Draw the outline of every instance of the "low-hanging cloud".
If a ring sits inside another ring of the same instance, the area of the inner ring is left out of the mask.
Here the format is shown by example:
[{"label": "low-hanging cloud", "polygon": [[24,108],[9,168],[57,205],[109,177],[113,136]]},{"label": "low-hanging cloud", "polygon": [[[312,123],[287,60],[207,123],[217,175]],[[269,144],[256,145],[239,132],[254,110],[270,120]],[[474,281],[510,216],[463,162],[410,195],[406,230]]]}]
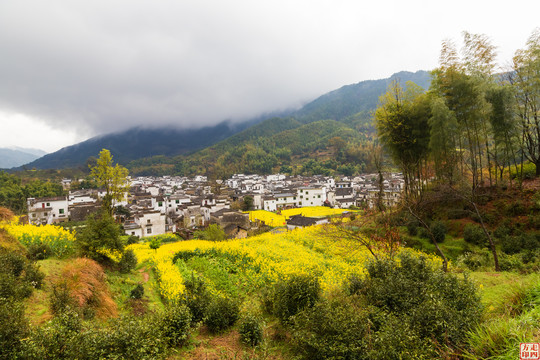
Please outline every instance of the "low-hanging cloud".
[{"label": "low-hanging cloud", "polygon": [[[342,85],[366,79],[385,77],[396,71],[428,69],[435,67],[441,40],[467,29],[426,31],[438,9],[428,7],[431,2],[413,1],[406,6],[395,0],[367,6],[357,1],[281,1],[264,2],[245,0],[155,1],[143,0],[103,1],[61,0],[41,1],[19,0],[0,3],[0,110],[23,113],[43,119],[53,126],[69,128],[96,134],[119,130],[134,126],[176,125],[182,127],[202,126],[228,119],[239,121],[265,112],[297,106],[302,102]],[[410,7],[420,15],[407,19],[405,15]],[[439,19],[441,26],[447,20]]]}]

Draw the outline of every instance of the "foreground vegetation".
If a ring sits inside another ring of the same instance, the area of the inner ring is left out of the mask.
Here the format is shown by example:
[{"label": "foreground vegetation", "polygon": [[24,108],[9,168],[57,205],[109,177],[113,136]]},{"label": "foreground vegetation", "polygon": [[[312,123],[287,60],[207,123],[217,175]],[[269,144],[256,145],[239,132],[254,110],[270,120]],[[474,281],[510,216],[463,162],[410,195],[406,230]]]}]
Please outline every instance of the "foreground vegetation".
[{"label": "foreground vegetation", "polygon": [[[50,254],[50,258],[34,261],[28,250],[31,244],[18,241],[25,238],[22,227],[12,236],[15,225],[4,224],[0,230],[2,270],[0,317],[7,319],[1,329],[2,356],[8,358],[53,359],[129,358],[133,359],[168,358],[299,358],[311,359],[344,358],[364,359],[482,357],[514,358],[520,341],[538,341],[537,324],[540,299],[540,278],[534,274],[527,275],[514,272],[471,271],[461,261],[452,261],[449,274],[441,271],[441,258],[400,246],[392,254],[378,247],[378,261],[357,239],[338,236],[340,224],[314,227],[277,234],[265,233],[251,238],[216,242],[200,240],[180,241],[156,237],[147,242],[127,245],[131,238],[119,237],[118,257],[97,250],[95,260],[78,257],[88,241],[81,232],[74,241],[72,253]],[[365,217],[357,216],[347,227],[365,222]],[[406,236],[408,230],[405,225],[400,231]],[[59,231],[58,242],[64,241]],[[476,251],[474,243],[468,250]]]}]

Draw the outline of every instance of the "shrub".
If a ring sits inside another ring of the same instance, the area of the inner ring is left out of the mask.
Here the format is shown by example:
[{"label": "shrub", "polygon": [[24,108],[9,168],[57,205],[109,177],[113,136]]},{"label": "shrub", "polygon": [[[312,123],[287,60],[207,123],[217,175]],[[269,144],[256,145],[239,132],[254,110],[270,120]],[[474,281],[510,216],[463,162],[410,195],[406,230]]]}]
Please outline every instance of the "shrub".
[{"label": "shrub", "polygon": [[52,251],[49,245],[42,243],[32,243],[34,244],[30,244],[27,248],[28,253],[27,257],[32,260],[42,260],[46,259],[50,256],[52,255]]},{"label": "shrub", "polygon": [[521,234],[514,236],[507,236],[501,239],[501,248],[504,253],[509,254],[516,254],[522,251],[534,251],[540,247],[540,243],[536,235],[532,234]]},{"label": "shrub", "polygon": [[498,227],[497,227],[493,233],[493,235],[495,238],[500,240],[505,238],[505,237],[510,235],[512,232],[512,231],[509,227],[504,224],[503,224]]},{"label": "shrub", "polygon": [[51,312],[55,315],[61,314],[67,311],[76,309],[77,305],[74,299],[71,297],[69,289],[66,281],[62,281],[52,285],[52,290],[49,299],[49,304]]},{"label": "shrub", "polygon": [[176,346],[184,343],[188,338],[192,317],[188,307],[182,304],[174,303],[167,307],[160,320],[159,325],[162,330],[163,334],[169,345]]},{"label": "shrub", "polygon": [[125,251],[124,252],[120,261],[118,264],[120,272],[124,273],[128,273],[137,266],[137,258],[133,250],[129,249]]},{"label": "shrub", "polygon": [[374,310],[361,304],[354,297],[322,300],[313,306],[298,313],[293,319],[292,342],[296,350],[303,359],[360,359],[367,358],[368,343],[372,340],[370,336],[373,331],[370,312]]},{"label": "shrub", "polygon": [[212,300],[212,297],[203,279],[192,272],[192,276],[184,280],[185,289],[185,302],[191,312],[193,322],[196,323],[203,321],[206,316],[207,310]]},{"label": "shrub", "polygon": [[434,238],[437,243],[442,243],[445,239],[447,231],[445,224],[439,221],[435,221],[431,223],[430,228]]},{"label": "shrub", "polygon": [[112,217],[103,211],[100,215],[94,215],[89,217],[86,222],[86,226],[78,233],[77,231],[75,243],[80,255],[88,257],[99,262],[106,263],[110,261],[108,257],[102,252],[113,251],[118,251],[122,252],[124,246],[120,236],[120,229]]},{"label": "shrub", "polygon": [[466,242],[482,246],[486,245],[488,240],[483,230],[480,226],[473,224],[467,224],[464,228],[463,233],[463,237]]},{"label": "shrub", "polygon": [[274,305],[273,312],[283,323],[287,323],[292,316],[305,308],[311,307],[320,299],[321,288],[318,280],[319,279],[311,275],[292,275],[289,280],[279,282],[275,285],[274,294]]},{"label": "shrub", "polygon": [[210,304],[207,310],[207,315],[204,323],[212,333],[218,333],[227,329],[233,325],[238,320],[239,314],[239,305],[235,300],[228,298],[220,297],[216,297]]},{"label": "shrub", "polygon": [[264,322],[261,316],[253,311],[249,311],[243,315],[240,320],[239,332],[241,341],[245,344],[254,347],[261,343],[263,339]]},{"label": "shrub", "polygon": [[15,358],[14,354],[17,352],[21,344],[21,340],[27,336],[29,329],[29,325],[24,313],[24,306],[21,302],[4,299],[0,299],[0,325],[0,358],[6,359]]},{"label": "shrub", "polygon": [[363,288],[360,294],[364,297],[367,304],[375,306],[383,311],[399,318],[402,322],[406,322],[412,331],[421,339],[433,339],[440,343],[457,344],[464,340],[467,330],[480,320],[482,308],[475,286],[468,278],[460,279],[455,275],[445,273],[438,269],[434,269],[424,257],[416,257],[406,253],[399,256],[399,262],[391,260],[371,261],[366,268],[368,274],[364,280]]},{"label": "shrub", "polygon": [[516,201],[509,203],[505,208],[505,215],[512,217],[517,216],[521,216],[526,214],[527,210],[526,206],[524,204],[521,200],[516,200]]},{"label": "shrub", "polygon": [[22,350],[19,354],[19,358],[28,359],[77,359],[82,360],[105,359],[152,359],[159,358],[167,345],[157,316],[143,317],[124,317],[105,324],[83,324],[77,314],[73,312],[67,312],[45,325],[36,329],[24,343]]},{"label": "shrub", "polygon": [[418,222],[413,220],[410,220],[407,224],[407,231],[410,236],[416,236],[418,232]]},{"label": "shrub", "polygon": [[144,289],[143,285],[139,283],[139,284],[135,285],[137,286],[131,290],[130,294],[130,298],[135,299],[141,299],[144,295]]},{"label": "shrub", "polygon": [[161,239],[157,237],[153,237],[150,241],[149,243],[149,247],[150,249],[157,250],[161,245]]},{"label": "shrub", "polygon": [[42,284],[45,275],[39,271],[38,267],[21,254],[11,251],[0,251],[0,298],[6,299],[21,300],[31,295],[34,288],[40,288]]},{"label": "shrub", "polygon": [[132,235],[127,238],[126,245],[136,244],[139,243],[139,237],[134,235]]},{"label": "shrub", "polygon": [[501,270],[504,271],[520,270],[523,266],[522,257],[517,255],[511,255],[501,254],[499,257],[499,265]]},{"label": "shrub", "polygon": [[427,229],[423,227],[419,227],[418,230],[418,236],[421,238],[426,239],[430,239],[430,235]]}]

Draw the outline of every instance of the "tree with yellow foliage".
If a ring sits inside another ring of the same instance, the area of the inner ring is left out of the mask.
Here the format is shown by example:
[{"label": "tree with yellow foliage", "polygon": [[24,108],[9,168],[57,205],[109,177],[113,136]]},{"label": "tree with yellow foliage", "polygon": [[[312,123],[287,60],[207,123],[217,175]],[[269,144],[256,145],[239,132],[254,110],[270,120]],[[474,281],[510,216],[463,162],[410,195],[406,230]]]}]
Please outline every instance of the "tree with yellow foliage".
[{"label": "tree with yellow foliage", "polygon": [[103,149],[100,153],[95,166],[91,166],[91,175],[96,181],[100,187],[104,188],[106,193],[103,199],[102,206],[104,211],[105,211],[111,216],[113,215],[114,201],[119,201],[123,199],[125,194],[129,189],[128,174],[129,174],[127,169],[119,164],[113,165],[112,155],[109,150]]}]

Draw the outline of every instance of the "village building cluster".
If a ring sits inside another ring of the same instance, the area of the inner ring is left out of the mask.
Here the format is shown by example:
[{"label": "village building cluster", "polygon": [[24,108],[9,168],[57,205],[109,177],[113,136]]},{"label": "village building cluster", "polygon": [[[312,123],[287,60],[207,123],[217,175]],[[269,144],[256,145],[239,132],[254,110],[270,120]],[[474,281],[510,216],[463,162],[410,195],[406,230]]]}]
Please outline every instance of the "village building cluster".
[{"label": "village building cluster", "polygon": [[[228,236],[243,237],[251,227],[248,215],[239,210],[243,205],[255,210],[279,211],[283,209],[313,206],[326,206],[334,208],[373,208],[380,193],[378,175],[374,174],[366,174],[354,177],[344,177],[337,181],[333,177],[321,176],[289,176],[278,174],[265,176],[237,174],[224,181],[218,180],[211,183],[204,175],[192,178],[171,176],[130,178],[130,192],[125,194],[124,199],[115,203],[119,208],[116,219],[122,223],[126,234],[141,237],[170,233],[182,233],[187,236],[195,230],[203,228],[211,224],[218,224]],[[69,195],[63,197],[27,199],[29,223],[37,225],[58,223],[66,221],[81,221],[99,209],[99,203],[105,194],[102,190],[89,189],[85,190],[69,191]],[[385,175],[383,183],[382,200],[385,206],[392,207],[399,201],[404,182],[401,174],[392,173]],[[289,224],[291,228],[321,222],[297,217]],[[62,182],[65,187],[69,187],[70,181],[66,179]]]}]

